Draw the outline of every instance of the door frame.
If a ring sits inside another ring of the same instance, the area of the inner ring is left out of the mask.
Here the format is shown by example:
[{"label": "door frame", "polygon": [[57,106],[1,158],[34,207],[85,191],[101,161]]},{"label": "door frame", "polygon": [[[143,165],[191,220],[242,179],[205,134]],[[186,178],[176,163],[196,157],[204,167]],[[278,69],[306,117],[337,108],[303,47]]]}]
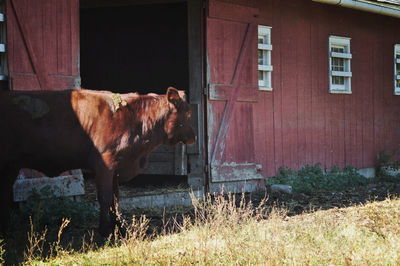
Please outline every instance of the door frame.
[{"label": "door frame", "polygon": [[[202,188],[208,183],[206,179],[206,163],[205,136],[204,132],[205,128],[204,109],[205,111],[204,86],[204,46],[204,39],[205,0],[186,0],[187,7],[188,27],[188,60],[189,76],[188,101],[192,108],[193,113],[192,117],[197,117],[197,119],[192,119],[192,125],[197,133],[197,141],[193,144],[179,149],[185,151],[187,160],[182,160],[187,166],[188,183],[193,189]],[[157,4],[182,2],[182,0],[111,0],[81,0],[80,8],[96,7],[119,6],[138,4]],[[175,165],[175,167],[182,167],[182,165]]]}]

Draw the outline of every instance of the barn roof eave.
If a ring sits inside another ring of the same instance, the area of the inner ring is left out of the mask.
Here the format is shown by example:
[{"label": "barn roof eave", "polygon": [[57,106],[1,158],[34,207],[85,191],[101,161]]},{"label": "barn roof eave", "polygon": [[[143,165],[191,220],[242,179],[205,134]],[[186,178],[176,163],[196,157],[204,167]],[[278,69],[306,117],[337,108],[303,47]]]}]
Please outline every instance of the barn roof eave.
[{"label": "barn roof eave", "polygon": [[392,17],[400,18],[400,0],[311,0],[317,2],[334,5],[350,8],[367,12],[369,12]]}]

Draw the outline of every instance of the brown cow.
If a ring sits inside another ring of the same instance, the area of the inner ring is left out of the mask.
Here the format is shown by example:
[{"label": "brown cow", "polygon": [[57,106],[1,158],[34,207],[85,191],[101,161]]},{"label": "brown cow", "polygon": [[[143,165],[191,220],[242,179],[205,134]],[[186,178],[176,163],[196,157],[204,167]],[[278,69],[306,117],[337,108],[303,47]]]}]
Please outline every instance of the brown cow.
[{"label": "brown cow", "polygon": [[180,142],[191,144],[196,140],[196,136],[190,124],[190,109],[183,92],[170,87],[165,95],[148,94],[140,95],[136,93],[124,94],[116,94],[106,91],[97,91],[83,90],[27,92],[8,91],[0,93],[0,175],[2,184],[0,193],[1,225],[4,230],[7,223],[12,196],[12,186],[20,168],[30,168],[42,171],[50,176],[54,176],[66,170],[80,168],[90,169],[95,173],[100,209],[100,233],[106,237],[116,223],[116,215],[118,204],[118,183],[132,178],[145,166],[149,153],[162,144],[174,145]]}]

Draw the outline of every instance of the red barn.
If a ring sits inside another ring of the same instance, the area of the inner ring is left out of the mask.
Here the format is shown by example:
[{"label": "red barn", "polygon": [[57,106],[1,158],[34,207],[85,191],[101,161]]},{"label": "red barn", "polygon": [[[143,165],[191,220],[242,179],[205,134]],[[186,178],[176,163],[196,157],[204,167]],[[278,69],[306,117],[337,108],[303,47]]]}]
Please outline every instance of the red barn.
[{"label": "red barn", "polygon": [[[325,167],[351,165],[358,168],[373,167],[377,155],[383,148],[398,149],[400,142],[400,98],[399,93],[400,75],[400,1],[392,1],[276,0],[262,1],[218,1],[208,1],[206,23],[207,74],[208,96],[207,105],[208,157],[211,170],[210,182],[239,181],[274,176],[280,166],[298,169],[307,164],[321,163]],[[246,182],[250,189],[257,181]]]},{"label": "red barn", "polygon": [[208,0],[151,0],[2,0],[0,21],[0,87],[6,90],[57,90],[71,88],[105,89],[123,93],[129,91],[164,93],[167,86],[174,86],[187,92],[194,111],[194,124],[200,137],[196,144],[186,147],[182,145],[172,148],[162,147],[150,157],[150,162],[144,174],[183,176],[188,185],[216,191],[221,185],[230,190],[253,190],[263,187],[264,179],[275,175],[280,165],[298,169],[305,165],[319,163],[326,167],[351,165],[358,168],[370,168],[374,166],[376,156],[383,148],[398,149],[400,144],[400,16],[400,2],[396,0]]}]

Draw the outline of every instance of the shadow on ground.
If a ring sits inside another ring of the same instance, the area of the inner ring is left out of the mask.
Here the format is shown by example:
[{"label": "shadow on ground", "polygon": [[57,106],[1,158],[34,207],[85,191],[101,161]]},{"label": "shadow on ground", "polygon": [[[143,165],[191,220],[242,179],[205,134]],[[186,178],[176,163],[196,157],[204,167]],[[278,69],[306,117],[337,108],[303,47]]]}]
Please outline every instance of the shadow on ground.
[{"label": "shadow on ground", "polygon": [[[400,183],[391,181],[385,182],[381,181],[379,182],[372,182],[366,185],[348,189],[338,192],[316,191],[312,195],[308,195],[300,193],[295,193],[291,195],[285,194],[273,194],[261,192],[251,193],[246,193],[245,196],[246,201],[252,200],[253,206],[257,207],[263,199],[267,199],[264,204],[268,207],[275,207],[287,210],[287,215],[291,216],[306,212],[324,209],[339,208],[363,204],[369,201],[381,201],[385,199],[389,196],[400,196]],[[24,261],[24,253],[29,245],[28,234],[30,230],[29,219],[22,218],[17,209],[14,214],[11,228],[9,232],[2,237],[6,254],[6,264],[18,264]],[[65,249],[82,251],[82,243],[86,243],[86,248],[96,249],[108,242],[97,233],[97,220],[86,223],[83,223],[73,227],[69,226],[64,231],[61,238],[60,245]],[[137,217],[144,214],[150,221],[148,230],[149,234],[160,232],[167,230],[174,230],[174,224],[181,222],[183,215],[192,215],[194,211],[190,208],[174,208],[176,209],[156,210],[151,210],[135,209],[128,213],[124,213],[124,218],[129,222],[134,214]],[[58,225],[47,225],[46,242],[49,243],[57,241]],[[36,255],[44,257],[48,251],[48,247],[44,243],[42,253]],[[38,232],[38,237],[46,229],[44,227],[34,229]],[[235,199],[240,201],[240,194]],[[94,197],[88,197],[93,201]],[[33,221],[38,217],[32,217]]]}]

